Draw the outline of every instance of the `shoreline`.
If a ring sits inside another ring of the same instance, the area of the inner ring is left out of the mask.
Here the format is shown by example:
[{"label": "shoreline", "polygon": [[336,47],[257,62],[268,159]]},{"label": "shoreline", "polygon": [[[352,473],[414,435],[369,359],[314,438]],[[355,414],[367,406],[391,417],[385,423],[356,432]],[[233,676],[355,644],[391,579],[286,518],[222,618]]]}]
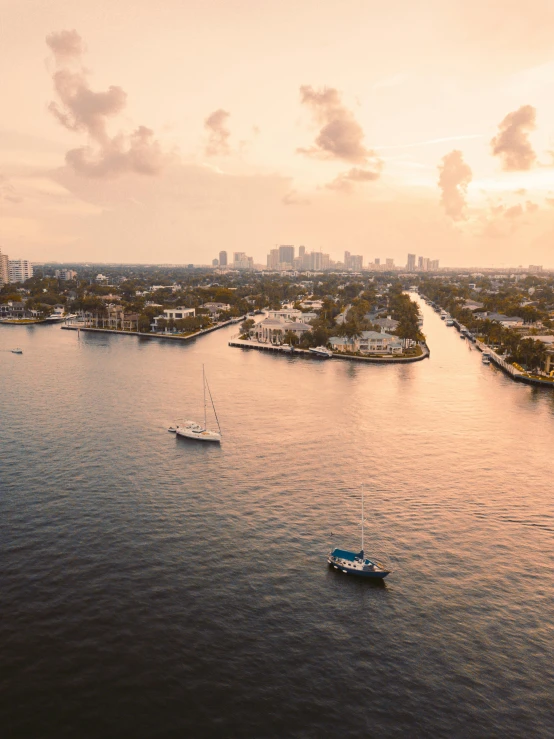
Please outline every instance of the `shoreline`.
[{"label": "shoreline", "polygon": [[120,335],[129,336],[135,336],[150,339],[155,339],[175,341],[180,341],[184,342],[193,340],[203,335],[239,322],[245,318],[243,317],[237,319],[233,319],[228,321],[194,333],[186,336],[178,335],[151,333],[102,328],[90,327],[84,327],[72,324],[62,325],[61,330],[69,330]]},{"label": "shoreline", "polygon": [[[519,370],[500,356],[491,348],[486,344],[475,337],[475,343],[476,347],[479,351],[488,353],[493,363],[514,381],[533,386],[554,389],[554,381],[536,376],[531,375],[524,371]],[[453,318],[453,327],[461,334],[461,323],[455,318]],[[427,301],[431,300],[420,292],[420,297]],[[442,310],[446,310],[440,306]],[[436,302],[435,305],[440,305]]]},{"label": "shoreline", "polygon": [[[421,345],[422,352],[421,355],[413,357],[395,357],[391,356],[383,357],[369,357],[349,355],[334,352],[329,359],[342,359],[352,361],[358,361],[377,364],[402,364],[422,361],[430,356],[430,351],[426,343]],[[241,339],[233,339],[228,342],[229,346],[237,348],[258,350],[284,354],[290,356],[309,356],[316,359],[325,359],[305,349],[295,349],[292,353],[288,347],[257,343]]]}]

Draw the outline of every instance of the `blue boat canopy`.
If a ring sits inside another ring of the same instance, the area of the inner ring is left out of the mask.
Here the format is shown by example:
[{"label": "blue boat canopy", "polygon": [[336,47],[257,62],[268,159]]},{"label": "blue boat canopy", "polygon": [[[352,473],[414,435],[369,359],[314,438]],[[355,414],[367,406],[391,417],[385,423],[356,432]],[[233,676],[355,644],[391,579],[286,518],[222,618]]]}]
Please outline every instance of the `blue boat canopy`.
[{"label": "blue boat canopy", "polygon": [[336,548],[332,551],[332,556],[345,560],[353,562],[359,555],[357,553],[349,551]]}]

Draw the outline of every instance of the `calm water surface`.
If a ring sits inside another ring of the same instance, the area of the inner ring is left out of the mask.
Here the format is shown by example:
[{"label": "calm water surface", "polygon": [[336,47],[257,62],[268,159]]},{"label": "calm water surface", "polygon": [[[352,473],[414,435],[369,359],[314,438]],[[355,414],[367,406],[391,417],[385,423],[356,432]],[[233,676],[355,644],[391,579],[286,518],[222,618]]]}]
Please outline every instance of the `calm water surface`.
[{"label": "calm water surface", "polygon": [[[189,345],[62,331],[59,326],[0,327],[0,573],[0,720],[4,737],[554,737],[554,392],[517,385],[480,360],[480,354],[423,305],[431,359],[401,367],[271,356],[226,346],[236,327],[220,330]],[[367,552],[386,556],[396,570],[381,587],[328,570],[326,555],[331,546],[359,547],[360,484],[366,484]],[[165,430],[173,420],[202,417],[201,363],[206,366],[224,433],[222,448],[177,439]],[[22,357],[4,350],[21,345]]]}]

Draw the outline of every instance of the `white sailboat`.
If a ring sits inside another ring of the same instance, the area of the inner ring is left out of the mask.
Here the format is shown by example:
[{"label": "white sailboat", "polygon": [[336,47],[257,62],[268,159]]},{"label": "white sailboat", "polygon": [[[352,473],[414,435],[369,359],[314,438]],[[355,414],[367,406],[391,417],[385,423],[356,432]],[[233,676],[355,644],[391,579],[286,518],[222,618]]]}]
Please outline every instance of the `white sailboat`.
[{"label": "white sailboat", "polygon": [[[203,365],[203,382],[204,404],[204,422],[203,426],[193,421],[186,421],[182,426],[178,424],[175,428],[175,432],[178,436],[201,441],[220,443],[222,434],[217,414]],[[207,395],[208,394],[213,409],[218,431],[207,429]]]}]

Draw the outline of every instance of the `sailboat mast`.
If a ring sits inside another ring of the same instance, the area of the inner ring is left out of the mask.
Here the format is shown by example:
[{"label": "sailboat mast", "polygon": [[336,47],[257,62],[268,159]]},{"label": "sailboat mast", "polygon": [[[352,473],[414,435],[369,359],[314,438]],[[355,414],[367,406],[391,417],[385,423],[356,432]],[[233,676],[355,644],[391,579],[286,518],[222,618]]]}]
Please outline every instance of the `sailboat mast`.
[{"label": "sailboat mast", "polygon": [[204,429],[208,428],[207,427],[207,420],[206,399],[206,389],[205,374],[204,363],[203,366],[203,383],[204,405]]},{"label": "sailboat mast", "polygon": [[361,544],[362,553],[364,549],[364,487],[362,484],[362,516],[361,527],[362,531]]}]

